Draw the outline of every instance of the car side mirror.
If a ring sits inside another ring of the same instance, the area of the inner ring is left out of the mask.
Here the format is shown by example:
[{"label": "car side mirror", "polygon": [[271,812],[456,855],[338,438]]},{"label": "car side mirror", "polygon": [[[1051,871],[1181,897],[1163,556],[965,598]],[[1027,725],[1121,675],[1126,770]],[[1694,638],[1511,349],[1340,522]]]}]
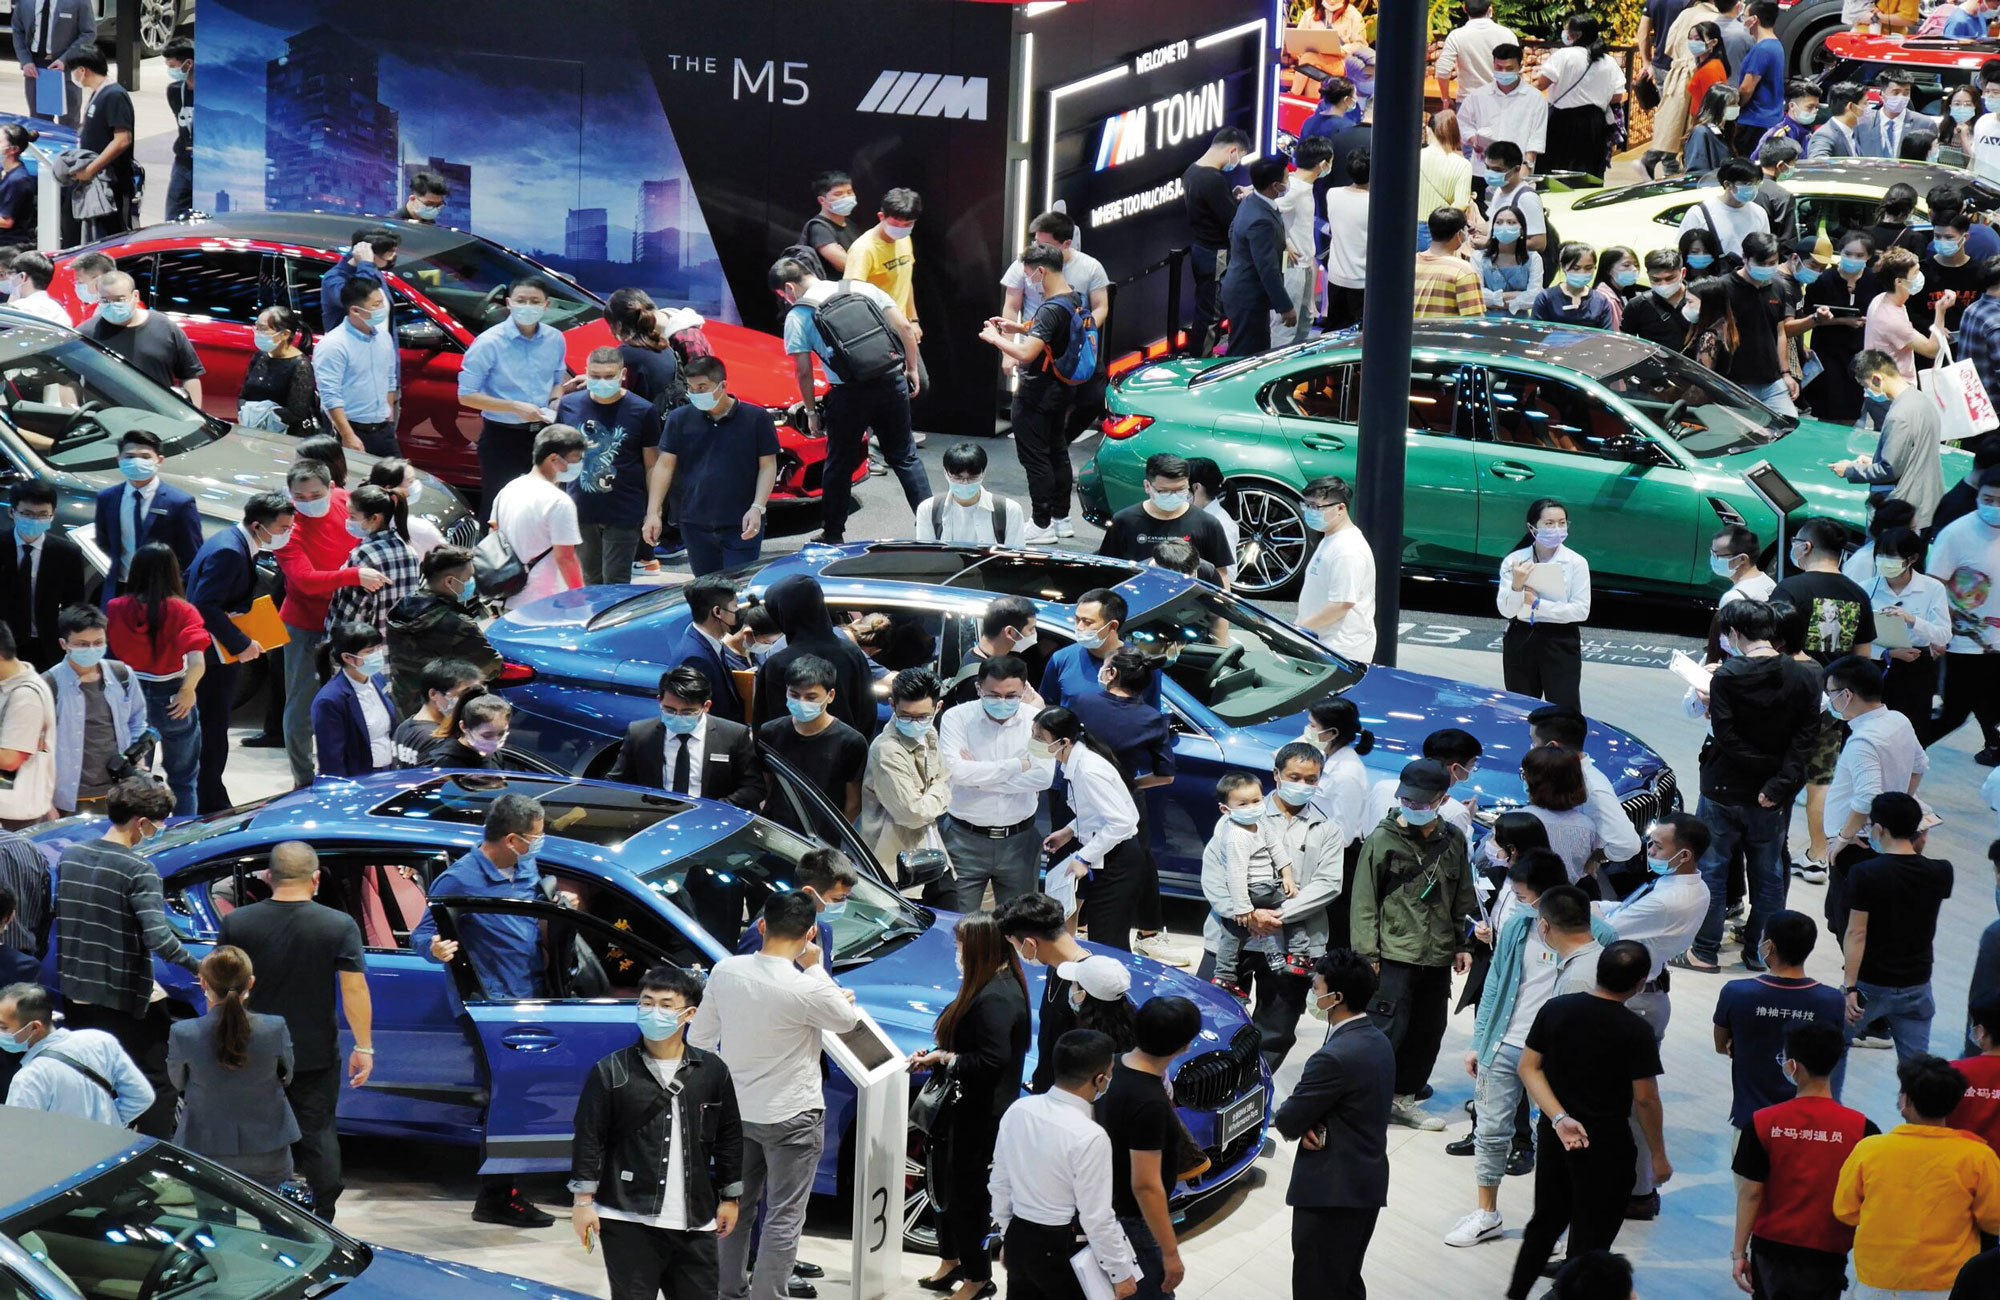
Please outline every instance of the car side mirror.
[{"label": "car side mirror", "polygon": [[444,330],[433,321],[424,320],[402,324],[396,329],[400,347],[420,351],[441,351],[446,345],[447,339]]},{"label": "car side mirror", "polygon": [[932,883],[944,876],[950,861],[941,849],[915,849],[899,853],[896,860],[898,889],[905,889]]},{"label": "car side mirror", "polygon": [[1649,440],[1632,434],[1622,434],[1607,438],[1600,448],[1600,454],[1604,459],[1644,466],[1659,464],[1660,460],[1657,450]]}]

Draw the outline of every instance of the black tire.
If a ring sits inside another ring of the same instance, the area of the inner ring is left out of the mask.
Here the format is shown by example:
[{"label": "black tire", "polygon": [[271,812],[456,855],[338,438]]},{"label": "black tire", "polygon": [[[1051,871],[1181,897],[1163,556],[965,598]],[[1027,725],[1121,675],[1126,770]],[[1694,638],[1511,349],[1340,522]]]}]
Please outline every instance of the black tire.
[{"label": "black tire", "polygon": [[1283,598],[1297,593],[1313,545],[1304,524],[1302,503],[1294,491],[1262,480],[1238,481],[1227,484],[1231,492],[1231,511],[1240,529],[1236,571],[1232,586],[1235,593],[1254,598]]},{"label": "black tire", "polygon": [[1808,78],[1817,84],[1838,60],[1827,50],[1826,43],[1831,36],[1846,29],[1834,13],[1832,20],[1810,30],[1799,42],[1796,59],[1789,65],[1800,69],[1798,75]]}]

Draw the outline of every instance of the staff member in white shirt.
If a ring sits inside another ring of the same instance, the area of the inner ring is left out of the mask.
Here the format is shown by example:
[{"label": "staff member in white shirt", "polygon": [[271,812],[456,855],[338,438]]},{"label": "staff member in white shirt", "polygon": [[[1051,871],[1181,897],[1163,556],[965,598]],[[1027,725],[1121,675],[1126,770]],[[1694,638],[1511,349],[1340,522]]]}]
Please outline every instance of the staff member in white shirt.
[{"label": "staff member in white shirt", "polygon": [[1467,21],[1447,34],[1443,40],[1435,66],[1435,75],[1442,105],[1448,109],[1455,103],[1455,91],[1468,95],[1491,83],[1494,77],[1494,50],[1503,45],[1518,45],[1518,38],[1511,30],[1489,18],[1493,0],[1463,0]]},{"label": "staff member in white shirt", "polygon": [[1614,865],[1629,861],[1639,855],[1643,843],[1612,784],[1583,749],[1588,737],[1589,722],[1580,711],[1552,705],[1533,710],[1528,717],[1531,740],[1536,745],[1551,745],[1576,753],[1581,759],[1589,811],[1607,863]]},{"label": "staff member in white shirt", "polygon": [[1136,836],[1141,826],[1136,803],[1114,757],[1102,742],[1087,735],[1080,720],[1067,707],[1046,707],[1035,716],[1030,754],[1060,763],[1074,815],[1070,824],[1058,828],[1041,843],[1044,851],[1052,855],[1073,842],[1077,846],[1070,858],[1051,867],[1051,873],[1066,871],[1089,880],[1077,882],[1082,899],[1082,918],[1095,944],[1130,952],[1130,934],[1138,911],[1140,890],[1155,877],[1148,871],[1144,846]]},{"label": "staff member in white shirt", "polygon": [[1371,548],[1351,516],[1352,488],[1343,478],[1327,474],[1307,484],[1303,493],[1305,526],[1323,535],[1306,569],[1299,597],[1297,625],[1315,635],[1328,648],[1360,663],[1371,662],[1376,646],[1376,568]]},{"label": "staff member in white shirt", "polygon": [[[1950,640],[1952,624],[1949,594],[1941,581],[1919,570],[1926,547],[1920,534],[1908,527],[1886,529],[1875,541],[1870,572],[1860,584],[1870,599],[1878,634],[1874,645],[1883,670],[1883,699],[1886,706],[1906,716],[1913,725],[1929,726],[1938,683],[1940,660]],[[1902,625],[1911,644],[1906,648],[1889,648],[1882,645],[1882,631],[1892,620]]]},{"label": "staff member in white shirt", "polygon": [[1286,247],[1283,257],[1283,279],[1293,317],[1292,325],[1284,324],[1284,311],[1273,308],[1269,325],[1273,349],[1304,342],[1310,335],[1317,304],[1316,283],[1315,185],[1331,169],[1334,151],[1330,137],[1315,136],[1299,141],[1293,152],[1294,169],[1288,174],[1286,191],[1274,203],[1284,223]]},{"label": "staff member in white shirt", "polygon": [[1830,868],[1826,912],[1831,934],[1844,936],[1848,911],[1847,880],[1852,866],[1874,855],[1859,839],[1869,822],[1874,797],[1885,792],[1915,793],[1928,769],[1928,756],[1908,718],[1883,704],[1883,675],[1875,662],[1849,655],[1826,667],[1825,690],[1828,712],[1848,725],[1824,806],[1822,828],[1827,840],[1827,860]]},{"label": "staff member in white shirt", "polygon": [[1021,711],[1031,694],[1026,664],[1016,653],[1002,652],[985,659],[977,674],[977,699],[946,709],[939,725],[939,745],[952,793],[942,828],[945,850],[953,865],[952,875],[940,883],[939,906],[964,913],[981,908],[989,880],[993,885],[996,907],[1035,891],[1039,844],[1035,820],[1041,794],[1054,783],[1054,757],[1033,751],[1033,714]]},{"label": "staff member in white shirt", "polygon": [[686,1038],[691,1046],[720,1053],[734,1083],[743,1132],[742,1203],[753,1212],[761,1197],[767,1206],[753,1279],[748,1269],[752,1233],[732,1232],[719,1244],[720,1296],[725,1300],[786,1300],[807,1204],[824,1143],[824,1110],[819,1063],[821,1031],[846,1032],[859,1022],[851,993],[837,985],[821,964],[815,900],[803,891],[775,892],[766,900],[758,927],[764,942],[758,954],[725,958],[716,964]]},{"label": "staff member in white shirt", "polygon": [[1519,44],[1510,43],[1495,46],[1492,51],[1494,81],[1465,96],[1459,111],[1459,126],[1475,170],[1484,168],[1488,146],[1504,139],[1521,147],[1528,170],[1533,170],[1537,158],[1545,149],[1549,112],[1547,99],[1531,87],[1522,85],[1523,50]]},{"label": "staff member in white shirt", "polygon": [[1054,1045],[1054,1087],[1048,1092],[1015,1100],[1001,1118],[989,1183],[993,1218],[1003,1233],[1002,1262],[1009,1276],[1008,1293],[1052,1298],[1081,1294],[1070,1258],[1076,1253],[1071,1223],[1080,1224],[1095,1260],[1119,1300],[1135,1295],[1140,1274],[1134,1251],[1112,1208],[1111,1140],[1092,1114],[1094,1101],[1110,1086],[1116,1049],[1110,1037],[1092,1030],[1071,1030]]},{"label": "staff member in white shirt", "polygon": [[[1500,615],[1509,621],[1503,639],[1503,674],[1505,689],[1580,711],[1580,626],[1590,614],[1590,571],[1586,559],[1566,546],[1568,523],[1566,506],[1551,497],[1533,501],[1525,516],[1529,532],[1521,547],[1505,556],[1500,565],[1497,604]],[[1532,583],[1540,566],[1555,566],[1562,589],[1541,592]]]},{"label": "staff member in white shirt", "polygon": [[914,535],[917,540],[952,544],[1022,546],[1027,516],[1018,500],[993,494],[982,482],[989,462],[985,450],[973,442],[962,442],[945,449],[942,461],[947,480],[946,491],[922,501],[914,508]]}]

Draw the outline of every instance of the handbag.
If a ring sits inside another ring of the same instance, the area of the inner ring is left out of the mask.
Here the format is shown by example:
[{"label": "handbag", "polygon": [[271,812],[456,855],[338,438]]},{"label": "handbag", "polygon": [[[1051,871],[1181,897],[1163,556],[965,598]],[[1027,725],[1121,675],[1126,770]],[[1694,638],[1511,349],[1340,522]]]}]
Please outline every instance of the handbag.
[{"label": "handbag", "polygon": [[520,593],[527,586],[531,569],[551,552],[546,551],[533,562],[524,564],[499,530],[494,527],[472,548],[476,589],[484,599],[505,601]]},{"label": "handbag", "polygon": [[1971,360],[1954,360],[1947,340],[1941,340],[1940,350],[1933,368],[1919,374],[1919,387],[1937,400],[1941,414],[1940,440],[1945,443],[1958,442],[2000,427],[2000,417]]},{"label": "handbag", "polygon": [[910,1103],[909,1127],[924,1136],[924,1174],[926,1190],[933,1205],[940,1211],[949,1209],[950,1168],[953,1156],[947,1118],[951,1110],[961,1099],[961,1091],[956,1076],[955,1066],[948,1064],[933,1069]]}]

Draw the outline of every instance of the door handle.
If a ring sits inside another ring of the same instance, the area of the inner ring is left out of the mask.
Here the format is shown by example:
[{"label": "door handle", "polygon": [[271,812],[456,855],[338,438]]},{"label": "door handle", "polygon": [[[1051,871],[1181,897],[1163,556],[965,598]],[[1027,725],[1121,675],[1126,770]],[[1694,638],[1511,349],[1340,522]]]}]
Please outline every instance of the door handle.
[{"label": "door handle", "polygon": [[1526,465],[1511,461],[1495,461],[1489,465],[1491,473],[1498,477],[1511,481],[1524,481],[1535,476],[1533,469]]},{"label": "door handle", "polygon": [[526,1052],[545,1052],[556,1048],[560,1043],[559,1036],[547,1030],[528,1028],[509,1030],[501,1035],[501,1043],[510,1049]]},{"label": "door handle", "polygon": [[1344,440],[1337,437],[1327,436],[1309,436],[1301,439],[1301,445],[1309,449],[1335,451],[1345,450],[1346,444]]}]

